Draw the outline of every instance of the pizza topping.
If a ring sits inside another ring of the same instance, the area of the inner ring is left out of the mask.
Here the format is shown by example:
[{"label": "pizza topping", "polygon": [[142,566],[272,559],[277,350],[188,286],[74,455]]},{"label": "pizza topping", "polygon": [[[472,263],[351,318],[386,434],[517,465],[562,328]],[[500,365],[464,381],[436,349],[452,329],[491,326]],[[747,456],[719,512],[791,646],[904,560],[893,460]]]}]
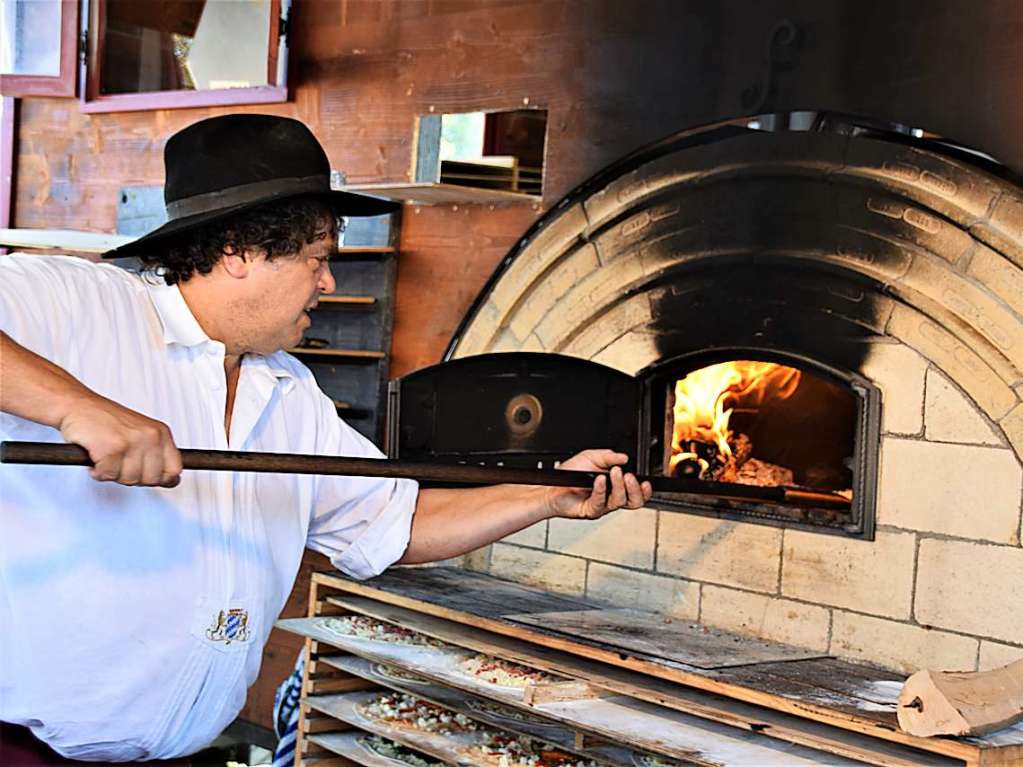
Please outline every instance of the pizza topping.
[{"label": "pizza topping", "polygon": [[332,633],[343,636],[352,636],[360,638],[406,645],[443,647],[444,643],[400,626],[391,624],[361,615],[346,615],[326,618],[321,622],[322,627]]},{"label": "pizza topping", "polygon": [[477,729],[476,723],[461,713],[454,713],[405,693],[385,693],[376,699],[363,704],[359,707],[361,712],[369,718],[385,722],[390,725],[430,732],[444,734],[473,731]]},{"label": "pizza topping", "polygon": [[474,677],[493,684],[512,687],[525,687],[529,685],[555,681],[554,677],[544,672],[502,659],[482,654],[478,654],[473,657],[463,661],[461,665],[463,670]]},{"label": "pizza topping", "polygon": [[385,758],[397,760],[416,767],[445,767],[444,763],[426,758],[412,750],[394,742],[376,735],[370,735],[359,738],[359,744]]},{"label": "pizza topping", "polygon": [[552,747],[549,745],[525,736],[519,736],[509,733],[494,734],[476,749],[489,761],[499,767],[597,767],[598,763],[592,760],[587,760]]}]

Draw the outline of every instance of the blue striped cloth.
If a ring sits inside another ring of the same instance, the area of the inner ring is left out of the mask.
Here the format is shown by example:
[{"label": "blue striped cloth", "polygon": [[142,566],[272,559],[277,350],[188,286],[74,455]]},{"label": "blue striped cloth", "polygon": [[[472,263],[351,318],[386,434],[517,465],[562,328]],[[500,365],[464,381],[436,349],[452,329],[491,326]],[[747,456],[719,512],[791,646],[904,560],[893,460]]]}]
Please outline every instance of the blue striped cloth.
[{"label": "blue striped cloth", "polygon": [[274,727],[278,740],[271,767],[292,767],[295,763],[295,753],[300,707],[300,701],[304,663],[304,652],[300,652],[291,675],[283,682],[276,692],[273,715]]}]

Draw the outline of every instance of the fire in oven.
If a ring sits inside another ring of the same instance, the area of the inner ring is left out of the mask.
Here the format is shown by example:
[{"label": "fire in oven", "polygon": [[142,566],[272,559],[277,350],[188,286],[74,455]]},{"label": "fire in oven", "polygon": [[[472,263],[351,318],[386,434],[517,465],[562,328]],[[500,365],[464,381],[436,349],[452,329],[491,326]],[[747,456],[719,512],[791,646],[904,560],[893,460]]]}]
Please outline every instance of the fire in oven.
[{"label": "fire in oven", "polygon": [[606,446],[631,455],[630,470],[656,478],[653,508],[806,529],[869,539],[873,537],[880,394],[867,380],[800,356],[735,348],[665,360],[634,377],[593,362],[561,355],[519,352],[501,353],[462,358],[420,370],[391,383],[388,418],[388,452],[391,457],[409,460],[547,469],[585,447]]},{"label": "fire in oven", "polygon": [[642,374],[647,431],[641,442],[646,448],[646,471],[667,476],[763,488],[784,488],[787,496],[778,502],[753,503],[736,500],[679,497],[671,493],[658,493],[655,506],[830,531],[870,539],[873,530],[880,396],[875,386],[859,376],[844,373],[805,358],[748,349],[735,349],[694,355],[661,363]]}]

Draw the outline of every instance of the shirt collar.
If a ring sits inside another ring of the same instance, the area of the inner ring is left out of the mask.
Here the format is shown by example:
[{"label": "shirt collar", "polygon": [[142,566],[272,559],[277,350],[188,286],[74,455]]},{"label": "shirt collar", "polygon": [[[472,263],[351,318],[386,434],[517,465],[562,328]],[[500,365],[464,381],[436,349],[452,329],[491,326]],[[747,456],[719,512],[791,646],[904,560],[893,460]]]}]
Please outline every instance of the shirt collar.
[{"label": "shirt collar", "polygon": [[286,394],[293,388],[295,384],[293,372],[285,367],[280,359],[283,353],[278,352],[268,356],[253,354],[246,354],[242,359],[243,366],[251,366],[252,371],[259,371],[262,375],[273,378],[275,382],[282,386],[282,392]]},{"label": "shirt collar", "polygon": [[173,343],[188,347],[211,341],[198,323],[185,301],[177,285],[158,284],[144,280],[144,284],[149,294],[163,329],[164,342],[169,345]]},{"label": "shirt collar", "polygon": [[[206,343],[216,343],[204,332],[182,296],[179,286],[143,281],[162,325],[164,342],[168,345],[177,344],[187,347],[195,346]],[[282,364],[281,352],[270,355],[246,354],[243,358],[243,365],[252,366],[253,372],[258,371],[264,375],[268,374],[285,386],[285,393],[294,385],[294,373]]]}]

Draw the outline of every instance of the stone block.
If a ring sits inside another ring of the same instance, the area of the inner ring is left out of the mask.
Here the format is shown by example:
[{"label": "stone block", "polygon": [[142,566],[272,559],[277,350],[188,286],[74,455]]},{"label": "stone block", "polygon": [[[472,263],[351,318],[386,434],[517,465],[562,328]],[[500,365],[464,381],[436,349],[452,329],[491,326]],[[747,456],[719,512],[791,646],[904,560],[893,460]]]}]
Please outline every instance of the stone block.
[{"label": "stone block", "polygon": [[459,341],[454,354],[455,358],[480,354],[487,352],[492,339],[498,331],[502,313],[492,302],[487,301],[480,308]]},{"label": "stone block", "polygon": [[984,640],[980,644],[980,656],[978,670],[982,671],[1000,668],[1023,659],[1023,647],[1002,644]]},{"label": "stone block", "polygon": [[561,348],[562,353],[591,359],[610,343],[632,330],[643,327],[652,321],[651,312],[648,294],[642,293],[615,304],[596,321],[584,328]]},{"label": "stone block", "polygon": [[923,428],[924,387],[927,363],[916,351],[902,344],[878,343],[872,345],[861,367],[862,373],[880,388],[882,393],[882,430],[887,433],[910,434],[919,434]]},{"label": "stone block", "polygon": [[1018,264],[1023,264],[1023,195],[1013,191],[1004,190],[1000,195],[986,222],[980,223],[976,228],[982,239],[995,245],[996,249],[1004,253]]},{"label": "stone block", "polygon": [[538,352],[547,351],[538,337],[532,333],[520,338],[510,329],[506,328],[495,338],[487,349],[487,353],[521,351]]},{"label": "stone block", "polygon": [[700,602],[700,585],[694,582],[635,571],[591,561],[587,578],[586,597],[616,606],[640,609],[659,613],[672,617],[695,621],[698,617]]},{"label": "stone block", "polygon": [[585,231],[587,220],[581,204],[576,204],[563,212],[537,233],[518,255],[496,284],[489,299],[501,310],[506,312],[533,283],[571,248]]},{"label": "stone block", "polygon": [[704,623],[727,630],[815,650],[827,653],[830,618],[830,611],[822,607],[717,586],[705,585],[702,589],[700,621]]},{"label": "stone block", "polygon": [[546,520],[535,524],[509,535],[502,539],[503,542],[528,547],[541,549],[545,548],[548,524]]},{"label": "stone block", "polygon": [[885,437],[882,444],[878,513],[878,524],[912,530],[928,531],[953,536],[1010,544],[1015,543],[1019,528],[1021,489],[1023,485],[1023,472],[1012,451],[1005,448],[938,443]]},{"label": "stone block", "polygon": [[657,332],[633,331],[621,336],[609,344],[593,357],[592,361],[617,369],[633,376],[660,357],[660,351],[658,347],[658,336]]},{"label": "stone block", "polygon": [[545,317],[561,304],[576,285],[584,281],[588,276],[601,269],[595,247],[590,244],[585,244],[566,255],[560,260],[537,282],[528,288],[524,286],[520,297],[524,300],[515,308],[510,309],[506,320],[517,336],[523,339],[538,326]]},{"label": "stone block", "polygon": [[929,440],[948,442],[994,445],[1004,444],[1001,439],[979,412],[978,408],[943,375],[933,368],[928,371],[926,380],[925,423],[925,437]]},{"label": "stone block", "polygon": [[956,671],[971,671],[975,669],[978,645],[977,639],[878,618],[840,611],[834,611],[830,651],[833,655],[854,660],[872,662],[908,675],[923,668]]},{"label": "stone block", "polygon": [[916,350],[931,361],[969,394],[992,420],[999,420],[1016,404],[1017,399],[1011,387],[972,349],[947,330],[916,310],[903,304],[896,304],[888,324],[888,332]]},{"label": "stone block", "polygon": [[[997,355],[1002,355],[1019,369],[1023,367],[1023,338],[1019,318],[1001,302],[970,279],[940,261],[918,257],[913,260],[910,270],[900,280],[908,290],[930,299],[934,306],[927,310],[932,317],[954,332],[957,325],[966,324],[978,337],[963,336],[964,340],[969,339],[972,347],[995,368]],[[1014,380],[1012,373],[1002,371],[1003,378]],[[986,339],[990,346],[986,351],[980,337]]]},{"label": "stone block", "polygon": [[549,348],[556,348],[594,321],[636,283],[643,278],[642,262],[636,257],[623,256],[585,274],[581,274],[570,290],[565,290],[557,294],[557,299],[534,330]]},{"label": "stone block", "polygon": [[555,592],[576,596],[583,596],[585,588],[586,561],[582,559],[544,552],[501,543],[493,544],[490,565],[490,574],[496,577],[542,588]]},{"label": "stone block", "polygon": [[471,571],[485,573],[489,572],[490,560],[492,547],[488,545],[467,553],[463,555],[461,566],[466,569]]},{"label": "stone block", "polygon": [[885,617],[909,618],[912,599],[915,534],[879,532],[874,542],[792,530],[786,532],[782,568],[782,595],[818,604],[831,605]]},{"label": "stone block", "polygon": [[1007,642],[1020,642],[1023,621],[1023,548],[944,540],[925,539],[921,541],[917,569],[914,617],[918,623]]},{"label": "stone block", "polygon": [[662,511],[660,515],[657,550],[657,571],[700,581],[770,593],[777,593],[779,558],[781,554],[782,531],[772,527]]},{"label": "stone block", "polygon": [[978,244],[969,265],[968,273],[982,283],[984,287],[997,295],[1019,315],[1023,317],[1023,269],[990,249]]},{"label": "stone block", "polygon": [[595,520],[584,520],[559,518],[551,519],[549,525],[548,549],[589,559],[643,569],[653,568],[657,512],[651,509],[622,509]]},{"label": "stone block", "polygon": [[1019,403],[1001,420],[1000,425],[1017,456],[1023,461],[1023,403]]}]

